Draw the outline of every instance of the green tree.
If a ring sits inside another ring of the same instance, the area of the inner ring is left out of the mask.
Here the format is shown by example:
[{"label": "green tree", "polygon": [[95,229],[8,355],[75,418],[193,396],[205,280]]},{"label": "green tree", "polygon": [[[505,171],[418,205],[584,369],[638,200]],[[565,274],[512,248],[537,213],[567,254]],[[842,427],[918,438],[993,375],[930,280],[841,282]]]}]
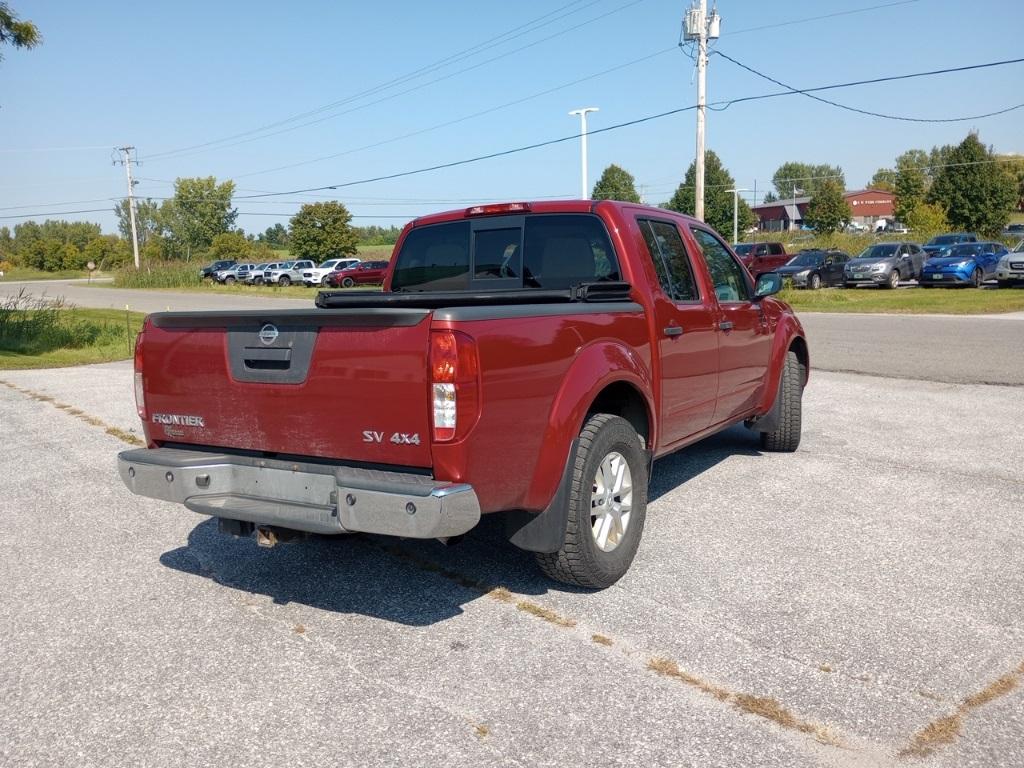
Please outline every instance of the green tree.
[{"label": "green tree", "polygon": [[826,181],[835,181],[841,188],[845,189],[845,177],[841,167],[824,164],[811,164],[800,162],[786,162],[778,168],[773,176],[772,180],[780,200],[785,200],[793,197],[794,186],[798,196],[802,193],[813,197],[821,188]]},{"label": "green tree", "polygon": [[241,231],[233,231],[216,235],[213,239],[207,255],[211,260],[226,260],[230,259],[241,262],[249,261],[252,251],[252,245]]},{"label": "green tree", "polygon": [[350,224],[352,216],[340,201],[327,201],[302,205],[298,213],[290,219],[290,249],[293,256],[318,261],[330,258],[354,255],[357,251],[357,236]]},{"label": "green tree", "polygon": [[[140,251],[144,249],[150,238],[161,235],[163,231],[163,226],[160,219],[160,206],[149,198],[142,200],[136,200],[136,229]],[[118,218],[118,228],[121,235],[124,239],[130,242],[132,234],[128,199],[123,199],[115,206],[114,211]]]},{"label": "green tree", "polygon": [[[733,217],[733,193],[727,190],[735,186],[735,181],[714,151],[707,150],[705,154],[705,212],[704,221],[715,230],[731,237]],[[682,182],[665,208],[693,216],[695,207],[695,163],[691,163]],[[741,233],[752,226],[757,219],[745,201],[738,198],[738,228]]]},{"label": "green tree", "polygon": [[266,229],[264,233],[258,235],[258,240],[266,243],[272,248],[286,248],[288,245],[288,231],[282,224],[278,223]]},{"label": "green tree", "polygon": [[[17,48],[31,49],[40,43],[42,39],[38,29],[32,22],[19,20],[7,2],[0,2],[0,46],[9,44]],[[3,57],[2,49],[0,50],[0,61]]]},{"label": "green tree", "polygon": [[1024,155],[1014,154],[1012,155],[998,155],[997,157],[1003,165],[1016,180],[1018,192],[1018,202],[1016,208],[1019,210],[1024,210]]},{"label": "green tree", "polygon": [[88,243],[83,251],[83,256],[86,263],[93,262],[98,270],[108,270],[123,264],[131,258],[131,250],[127,242],[114,235],[106,235],[94,239]]},{"label": "green tree", "polygon": [[78,248],[75,244],[68,242],[63,247],[61,257],[61,268],[65,270],[84,270],[87,260],[83,255],[83,251]]},{"label": "green tree", "polygon": [[60,241],[66,244],[73,244],[81,251],[89,241],[101,235],[101,228],[99,224],[87,222],[72,222],[61,220],[52,220],[46,219],[40,227],[42,237]]},{"label": "green tree", "polygon": [[177,178],[174,185],[174,196],[161,205],[159,218],[169,235],[169,244],[174,255],[188,259],[207,250],[216,235],[230,231],[233,227],[237,216],[237,210],[231,207],[235,183],[228,180],[218,185],[214,176],[202,178]]},{"label": "green tree", "polygon": [[773,203],[778,201],[778,196],[773,192],[769,190],[764,195],[762,202],[764,204]]},{"label": "green tree", "polygon": [[897,219],[906,222],[911,212],[923,203],[931,182],[928,169],[930,163],[929,156],[922,150],[913,149],[905,152],[896,158],[896,176],[894,182],[894,190],[895,194],[894,211]]},{"label": "green tree", "polygon": [[843,187],[835,180],[826,180],[821,186],[818,192],[810,199],[804,219],[805,223],[811,225],[819,234],[828,235],[833,233],[850,220],[852,215],[849,206],[843,196]]},{"label": "green tree", "polygon": [[939,173],[929,191],[928,202],[937,204],[945,210],[948,221],[953,228],[976,231],[986,236],[996,237],[1008,221],[1010,212],[1018,202],[1016,178],[1000,163],[994,162],[995,156],[991,149],[984,146],[976,133],[971,133],[949,153],[948,161]]},{"label": "green tree", "polygon": [[629,172],[617,165],[611,163],[603,172],[593,189],[591,197],[595,200],[615,200],[636,203],[641,203],[640,197],[635,188],[635,179]]},{"label": "green tree", "polygon": [[919,239],[923,239],[922,235],[926,234],[931,235],[947,231],[949,227],[944,210],[937,205],[921,202],[917,206],[910,210],[903,220]]},{"label": "green tree", "polygon": [[896,171],[888,168],[880,168],[875,173],[868,185],[870,189],[883,190],[892,193],[895,189]]}]

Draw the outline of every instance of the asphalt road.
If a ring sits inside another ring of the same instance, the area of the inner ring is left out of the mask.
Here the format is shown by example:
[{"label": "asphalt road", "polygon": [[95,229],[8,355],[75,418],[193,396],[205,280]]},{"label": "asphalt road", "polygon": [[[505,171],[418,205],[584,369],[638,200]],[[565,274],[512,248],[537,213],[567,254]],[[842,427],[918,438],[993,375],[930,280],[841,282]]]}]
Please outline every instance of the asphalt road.
[{"label": "asphalt road", "polygon": [[[980,383],[1024,385],[1024,355],[1020,352],[1024,333],[1024,313],[992,316],[940,316],[802,313],[800,317],[808,334],[813,369],[956,383]],[[127,305],[137,312],[173,310],[280,308],[311,306],[313,290],[309,301],[261,296],[109,289],[89,286],[80,281],[41,281],[21,283],[0,283],[0,299],[23,288],[35,295],[64,296],[66,300],[79,306],[121,308]]]},{"label": "asphalt road", "polygon": [[[128,362],[58,371],[0,372],[0,410],[0,548],[0,627],[0,766],[425,766],[987,766],[1019,765],[1024,746],[1024,634],[1021,616],[1024,570],[1019,518],[1024,505],[1024,438],[1011,414],[1022,413],[1024,393],[1020,388],[935,383],[818,372],[806,394],[804,443],[795,455],[760,454],[754,436],[736,428],[656,463],[644,542],[631,572],[616,587],[597,593],[563,589],[541,579],[528,556],[502,544],[490,525],[455,547],[363,537],[309,540],[268,550],[220,535],[212,523],[178,506],[131,496],[117,478],[113,454],[125,447],[116,430],[137,430]],[[920,733],[944,735],[923,758],[910,754]]]}]

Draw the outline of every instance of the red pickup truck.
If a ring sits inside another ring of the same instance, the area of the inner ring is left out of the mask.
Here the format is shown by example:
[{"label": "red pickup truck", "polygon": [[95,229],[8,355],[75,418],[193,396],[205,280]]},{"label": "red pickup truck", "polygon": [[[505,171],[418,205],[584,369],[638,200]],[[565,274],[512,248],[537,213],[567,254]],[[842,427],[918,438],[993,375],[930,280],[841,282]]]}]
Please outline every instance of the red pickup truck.
[{"label": "red pickup truck", "polygon": [[769,296],[782,286],[775,273],[754,280],[722,239],[702,222],[666,210],[616,202],[567,201],[489,205],[423,217],[407,225],[395,247],[383,291],[321,291],[314,309],[153,313],[136,340],[134,389],[148,447],[119,454],[119,474],[132,491],[219,518],[223,530],[269,545],[300,532],[339,534],[355,531],[452,542],[475,526],[482,514],[503,513],[509,540],[536,555],[541,568],[554,579],[589,587],[606,587],[626,573],[642,537],[652,461],[739,422],[759,432],[765,450],[794,451],[800,441],[802,393],[809,370],[808,349],[800,323],[787,305]]},{"label": "red pickup truck", "polygon": [[761,274],[772,271],[788,263],[792,256],[786,252],[785,247],[781,242],[761,242],[757,243],[733,244],[734,251],[755,278]]}]

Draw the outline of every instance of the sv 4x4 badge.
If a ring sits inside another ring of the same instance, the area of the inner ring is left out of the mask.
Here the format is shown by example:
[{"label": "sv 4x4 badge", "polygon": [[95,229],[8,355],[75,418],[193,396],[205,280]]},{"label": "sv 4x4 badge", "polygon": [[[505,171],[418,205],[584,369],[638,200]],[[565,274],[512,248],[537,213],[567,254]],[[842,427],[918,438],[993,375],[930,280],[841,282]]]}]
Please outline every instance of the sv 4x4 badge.
[{"label": "sv 4x4 badge", "polygon": [[[398,445],[421,445],[421,440],[418,433],[409,434],[396,432],[390,436],[389,442]],[[368,430],[362,433],[364,443],[382,443],[386,433]]]}]

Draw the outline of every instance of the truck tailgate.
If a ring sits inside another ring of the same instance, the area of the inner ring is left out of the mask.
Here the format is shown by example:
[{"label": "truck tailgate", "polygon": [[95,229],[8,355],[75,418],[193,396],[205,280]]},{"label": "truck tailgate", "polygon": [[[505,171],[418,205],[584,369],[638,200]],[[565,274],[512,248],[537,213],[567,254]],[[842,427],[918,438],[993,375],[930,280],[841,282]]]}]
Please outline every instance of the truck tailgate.
[{"label": "truck tailgate", "polygon": [[145,396],[147,437],[158,443],[192,444],[212,447],[410,467],[430,467],[428,366],[430,310],[410,309],[296,310],[183,313],[160,313],[150,316],[140,350]]}]

